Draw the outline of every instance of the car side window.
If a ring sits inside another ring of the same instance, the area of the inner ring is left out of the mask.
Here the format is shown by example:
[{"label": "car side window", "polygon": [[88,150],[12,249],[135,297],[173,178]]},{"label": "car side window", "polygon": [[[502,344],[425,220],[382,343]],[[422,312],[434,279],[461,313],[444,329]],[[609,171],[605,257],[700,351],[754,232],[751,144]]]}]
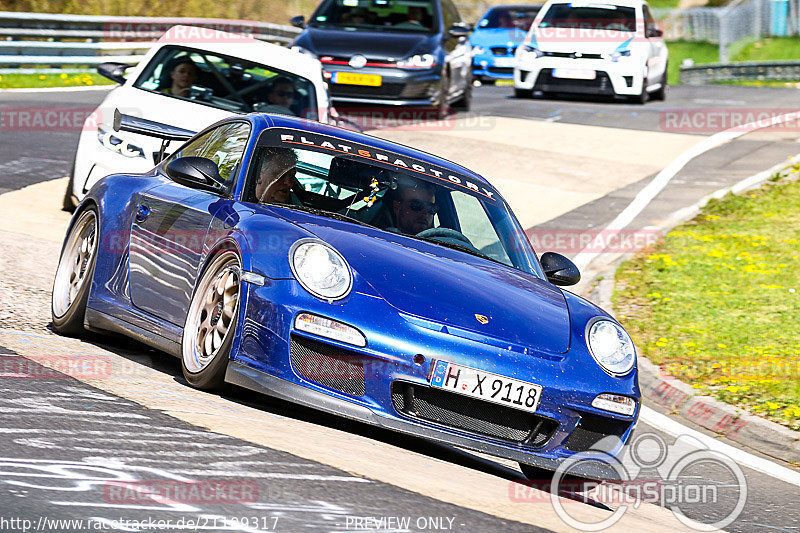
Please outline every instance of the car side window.
[{"label": "car side window", "polygon": [[650,11],[648,6],[644,4],[643,10],[645,22],[645,30],[646,34],[652,29],[656,29],[657,25],[653,16]]},{"label": "car side window", "polygon": [[219,169],[219,174],[224,180],[229,181],[235,176],[235,171],[242,158],[250,132],[250,124],[243,122],[234,122],[216,128],[199,137],[185,145],[171,156],[170,160],[182,157],[194,156],[210,159],[216,163]]}]

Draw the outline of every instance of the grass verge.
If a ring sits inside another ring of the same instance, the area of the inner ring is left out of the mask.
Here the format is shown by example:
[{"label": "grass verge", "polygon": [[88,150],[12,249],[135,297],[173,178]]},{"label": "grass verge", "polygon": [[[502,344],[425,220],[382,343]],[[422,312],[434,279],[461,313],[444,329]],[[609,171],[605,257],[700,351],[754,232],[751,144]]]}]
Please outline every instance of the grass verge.
[{"label": "grass verge", "polygon": [[0,89],[15,88],[39,88],[62,87],[89,86],[96,85],[109,85],[115,83],[96,73],[87,73],[33,74],[4,74],[0,75]]},{"label": "grass verge", "polygon": [[668,41],[667,44],[669,54],[668,73],[668,84],[672,85],[676,85],[680,83],[679,76],[679,69],[684,59],[691,58],[697,64],[713,63],[718,61],[719,53],[718,46],[712,43],[704,42]]},{"label": "grass verge", "polygon": [[626,325],[640,352],[668,373],[693,385],[698,391],[795,429],[800,429],[800,246],[800,220],[797,216],[797,207],[800,203],[800,163],[787,168],[760,189],[710,202],[696,218],[671,231],[655,251],[640,254],[621,265],[617,272],[614,302],[620,320]]}]

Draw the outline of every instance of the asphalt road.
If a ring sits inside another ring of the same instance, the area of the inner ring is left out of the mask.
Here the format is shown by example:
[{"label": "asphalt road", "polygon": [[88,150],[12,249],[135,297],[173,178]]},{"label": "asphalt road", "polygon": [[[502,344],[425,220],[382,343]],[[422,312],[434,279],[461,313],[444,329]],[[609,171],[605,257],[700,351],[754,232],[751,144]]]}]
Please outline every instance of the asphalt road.
[{"label": "asphalt road", "polygon": [[[207,524],[216,519],[213,530],[247,530],[231,520],[253,511],[260,517],[277,518],[277,527],[270,528],[271,522],[257,524],[263,530],[354,529],[353,517],[399,516],[440,518],[423,524],[432,531],[452,518],[452,528],[473,531],[528,530],[532,527],[455,506],[380,482],[367,480],[322,464],[204,430],[68,378],[54,375],[34,380],[3,379],[0,437],[4,457],[0,463],[4,483],[0,484],[0,530],[4,517],[91,519],[106,524],[119,518],[203,518]],[[486,86],[475,89],[474,111],[493,115],[599,126],[657,131],[663,130],[663,113],[670,109],[727,108],[789,110],[797,102],[795,90],[727,87],[673,87],[665,104],[652,102],[643,106],[609,101],[584,101],[571,98],[518,100],[511,97],[511,88]],[[62,176],[69,170],[77,140],[77,131],[11,131],[0,129],[0,193]],[[268,494],[268,504],[205,503],[177,509],[170,502],[147,503],[114,500],[109,494],[109,480],[133,481],[254,481],[260,494]],[[799,487],[743,466],[748,500],[737,521],[725,528],[730,531],[800,531],[800,510],[794,505]],[[516,475],[509,464],[482,460],[412,438],[380,433],[362,425],[330,420],[316,412],[291,405],[234,393],[234,400],[322,426],[337,426],[380,442],[389,442],[465,468],[483,471],[510,481]],[[708,461],[690,465],[682,478],[716,490],[713,502],[691,502],[681,507],[689,517],[709,523],[719,519],[734,508],[742,486],[718,463]],[[104,97],[104,91],[54,93],[0,93],[1,110],[41,108],[88,112]],[[636,188],[572,215],[579,223],[597,226],[607,221],[615,206],[635,192]],[[653,434],[672,446],[676,437],[641,423],[636,435]],[[165,358],[160,370],[178,381],[181,373],[175,362]],[[147,350],[124,343],[110,347],[114,352],[125,353]],[[0,346],[5,362],[16,364],[22,359]],[[781,157],[793,147],[787,137],[773,156]],[[659,479],[660,473],[645,470],[642,479]],[[385,530],[398,530],[397,524],[383,524]],[[691,174],[678,184],[692,184]],[[71,531],[64,526],[52,530]]]}]

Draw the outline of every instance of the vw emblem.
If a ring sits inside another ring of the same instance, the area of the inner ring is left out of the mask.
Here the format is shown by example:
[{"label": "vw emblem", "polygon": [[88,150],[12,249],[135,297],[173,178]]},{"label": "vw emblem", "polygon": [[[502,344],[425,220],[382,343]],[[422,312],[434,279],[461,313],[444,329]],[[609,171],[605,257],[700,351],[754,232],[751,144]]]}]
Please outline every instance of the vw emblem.
[{"label": "vw emblem", "polygon": [[354,56],[350,59],[349,64],[352,68],[358,69],[362,68],[366,65],[367,61],[366,57],[359,54]]}]

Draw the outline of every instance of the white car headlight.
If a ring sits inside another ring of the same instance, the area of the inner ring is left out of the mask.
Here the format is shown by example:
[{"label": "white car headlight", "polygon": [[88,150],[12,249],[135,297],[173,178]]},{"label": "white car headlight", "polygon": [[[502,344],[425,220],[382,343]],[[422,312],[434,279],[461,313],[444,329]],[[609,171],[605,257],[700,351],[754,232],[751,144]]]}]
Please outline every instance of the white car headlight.
[{"label": "white car headlight", "polygon": [[436,58],[431,54],[419,54],[397,62],[397,66],[403,68],[431,68],[435,66],[436,62]]},{"label": "white car headlight", "polygon": [[591,354],[598,364],[607,372],[613,375],[623,375],[628,373],[634,366],[636,355],[635,348],[631,339],[623,328],[610,320],[598,320],[592,324],[587,333],[587,345]]},{"label": "white car headlight", "polygon": [[290,250],[289,255],[290,266],[295,277],[306,290],[315,296],[327,300],[336,300],[345,297],[350,291],[352,284],[352,274],[346,261],[335,249],[320,241],[310,239],[297,241]]}]

